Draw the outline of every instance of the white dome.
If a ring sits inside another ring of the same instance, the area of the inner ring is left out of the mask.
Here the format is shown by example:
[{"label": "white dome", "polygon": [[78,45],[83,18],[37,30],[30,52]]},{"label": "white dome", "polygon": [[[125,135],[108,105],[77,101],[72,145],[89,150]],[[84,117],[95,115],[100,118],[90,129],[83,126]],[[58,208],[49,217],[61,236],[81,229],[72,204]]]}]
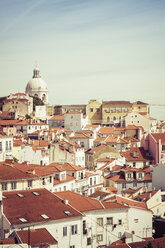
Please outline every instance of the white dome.
[{"label": "white dome", "polygon": [[41,78],[32,78],[28,83],[26,87],[26,91],[48,91],[47,85],[43,79]]},{"label": "white dome", "polygon": [[31,96],[35,96],[39,97],[46,105],[48,102],[48,89],[47,85],[44,80],[40,77],[39,73],[39,69],[37,68],[36,67],[33,71],[33,76],[31,80],[30,80],[26,86],[26,91],[25,89],[26,94],[30,95]]}]

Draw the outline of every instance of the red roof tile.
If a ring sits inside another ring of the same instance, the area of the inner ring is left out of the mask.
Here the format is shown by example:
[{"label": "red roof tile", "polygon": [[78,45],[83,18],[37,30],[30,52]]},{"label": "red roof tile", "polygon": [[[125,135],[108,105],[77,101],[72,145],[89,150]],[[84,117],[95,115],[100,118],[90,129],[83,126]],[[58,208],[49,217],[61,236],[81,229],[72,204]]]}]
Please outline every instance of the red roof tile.
[{"label": "red roof tile", "polygon": [[[3,199],[4,213],[6,217],[12,225],[22,225],[23,223],[20,218],[24,218],[27,223],[36,223],[45,222],[45,220],[41,215],[45,214],[48,218],[46,220],[47,221],[77,217],[81,216],[81,214],[69,205],[66,204],[61,201],[58,197],[47,190],[45,189],[37,189],[33,190],[29,190],[9,192],[4,192],[3,195],[7,198]],[[72,213],[72,214],[73,215],[69,216],[63,211],[68,211]],[[16,194],[18,193],[23,195],[23,197],[20,197]],[[36,193],[40,195],[37,195],[32,192],[38,192]],[[33,211],[30,210],[33,209]]]},{"label": "red roof tile", "polygon": [[29,234],[30,236],[30,245],[33,246],[40,246],[44,247],[42,246],[46,244],[52,245],[50,244],[56,244],[57,242],[53,237],[46,229],[47,228],[40,228],[38,229],[32,229],[28,230],[16,231],[16,235],[17,234],[19,238],[22,243],[28,244],[29,240]]}]

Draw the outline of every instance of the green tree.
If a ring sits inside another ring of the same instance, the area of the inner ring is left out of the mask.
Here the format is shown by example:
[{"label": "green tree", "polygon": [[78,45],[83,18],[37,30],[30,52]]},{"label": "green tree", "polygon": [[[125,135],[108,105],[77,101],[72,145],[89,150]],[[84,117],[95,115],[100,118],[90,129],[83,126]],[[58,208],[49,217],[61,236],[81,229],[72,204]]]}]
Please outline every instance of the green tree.
[{"label": "green tree", "polygon": [[35,106],[45,105],[44,104],[44,103],[39,97],[33,96],[33,111],[35,111]]}]

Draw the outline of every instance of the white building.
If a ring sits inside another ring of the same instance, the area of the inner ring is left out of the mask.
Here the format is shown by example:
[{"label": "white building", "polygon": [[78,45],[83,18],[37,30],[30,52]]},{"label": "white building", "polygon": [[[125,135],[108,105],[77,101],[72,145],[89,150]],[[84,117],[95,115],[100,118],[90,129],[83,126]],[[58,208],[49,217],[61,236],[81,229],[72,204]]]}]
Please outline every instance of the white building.
[{"label": "white building", "polygon": [[0,133],[0,161],[4,161],[5,159],[10,158],[8,159],[12,158],[13,150],[13,137],[9,136],[8,137],[5,133],[1,132]]},{"label": "white building", "polygon": [[30,95],[28,96],[33,96],[38,97],[45,103],[43,104],[48,104],[48,89],[47,85],[44,80],[40,77],[39,72],[40,72],[38,68],[35,68],[33,71],[33,76],[32,78],[28,83],[26,87],[26,91],[25,89],[26,94]]},{"label": "white building", "polygon": [[137,112],[132,112],[128,114],[127,115],[125,118],[125,126],[131,125],[142,126],[144,130],[144,132],[148,133],[151,132],[155,132],[157,127],[157,120],[147,115],[143,115]]},{"label": "white building", "polygon": [[71,111],[64,114],[64,126],[65,128],[74,132],[81,130],[88,124],[88,118],[86,115],[84,118],[83,113],[76,111]]}]

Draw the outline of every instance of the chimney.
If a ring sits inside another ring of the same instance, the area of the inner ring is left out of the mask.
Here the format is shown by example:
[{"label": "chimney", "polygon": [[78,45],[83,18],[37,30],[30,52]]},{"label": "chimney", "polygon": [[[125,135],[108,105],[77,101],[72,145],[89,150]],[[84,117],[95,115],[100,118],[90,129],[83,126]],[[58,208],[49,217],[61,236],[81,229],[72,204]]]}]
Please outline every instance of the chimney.
[{"label": "chimney", "polygon": [[69,201],[65,199],[64,201],[63,199],[63,203],[66,205],[68,205]]}]

